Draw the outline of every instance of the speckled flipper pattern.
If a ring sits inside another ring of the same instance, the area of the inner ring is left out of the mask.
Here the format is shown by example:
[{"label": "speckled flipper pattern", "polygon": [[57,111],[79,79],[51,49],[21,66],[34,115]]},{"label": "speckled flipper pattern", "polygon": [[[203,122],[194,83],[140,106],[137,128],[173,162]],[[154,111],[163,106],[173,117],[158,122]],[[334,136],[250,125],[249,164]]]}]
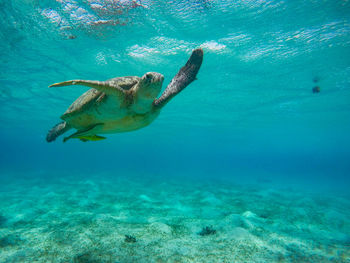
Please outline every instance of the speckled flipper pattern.
[{"label": "speckled flipper pattern", "polygon": [[196,76],[201,66],[203,59],[203,50],[199,48],[194,50],[191,55],[185,66],[184,65],[171,81],[170,83],[164,91],[160,98],[154,101],[154,106],[157,108],[165,106],[170,100],[173,97],[180,92],[193,81],[196,79]]}]

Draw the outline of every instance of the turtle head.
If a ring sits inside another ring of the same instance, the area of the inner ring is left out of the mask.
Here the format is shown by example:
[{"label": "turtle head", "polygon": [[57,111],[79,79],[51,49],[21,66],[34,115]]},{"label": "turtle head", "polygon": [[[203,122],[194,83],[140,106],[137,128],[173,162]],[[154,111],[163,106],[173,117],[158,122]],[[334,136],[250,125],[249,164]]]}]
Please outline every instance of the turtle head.
[{"label": "turtle head", "polygon": [[153,102],[157,97],[161,90],[164,77],[162,74],[154,72],[148,72],[142,76],[140,80],[136,89],[135,98],[136,96],[135,111],[141,114],[149,111],[151,106]]},{"label": "turtle head", "polygon": [[154,72],[147,72],[147,73],[143,75],[139,83],[139,86],[137,91],[138,97],[141,97],[145,99],[150,99],[154,100],[158,95],[162,87],[162,82],[163,84],[164,77],[162,74]]}]

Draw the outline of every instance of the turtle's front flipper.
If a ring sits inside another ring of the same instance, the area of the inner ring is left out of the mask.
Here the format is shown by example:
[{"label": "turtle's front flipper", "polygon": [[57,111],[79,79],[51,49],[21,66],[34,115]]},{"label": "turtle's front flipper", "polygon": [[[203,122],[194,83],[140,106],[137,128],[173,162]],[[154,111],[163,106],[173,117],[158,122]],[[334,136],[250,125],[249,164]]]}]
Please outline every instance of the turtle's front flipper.
[{"label": "turtle's front flipper", "polygon": [[180,70],[171,81],[170,83],[164,91],[160,98],[155,100],[153,104],[156,108],[160,108],[166,105],[170,100],[172,98],[180,92],[193,81],[196,79],[196,76],[201,66],[203,58],[203,50],[199,48],[200,49],[195,49],[186,64]]},{"label": "turtle's front flipper", "polygon": [[64,138],[63,142],[65,142],[70,139],[75,138],[80,139],[83,141],[92,140],[90,141],[95,141],[105,139],[105,137],[95,135],[100,131],[99,128],[104,125],[101,123],[97,124],[96,124],[84,130],[79,130],[71,135],[67,137]]},{"label": "turtle's front flipper", "polygon": [[74,85],[80,85],[89,87],[106,93],[107,94],[123,94],[124,92],[122,88],[121,88],[117,85],[113,85],[113,82],[107,81],[100,81],[82,80],[71,80],[62,82],[58,83],[54,83],[48,87],[60,87]]}]

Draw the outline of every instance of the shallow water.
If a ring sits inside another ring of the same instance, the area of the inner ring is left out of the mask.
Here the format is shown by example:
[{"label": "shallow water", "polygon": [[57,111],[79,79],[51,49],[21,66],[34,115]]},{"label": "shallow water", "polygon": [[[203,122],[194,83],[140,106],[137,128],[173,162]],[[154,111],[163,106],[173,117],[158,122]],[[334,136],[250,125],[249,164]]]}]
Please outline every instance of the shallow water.
[{"label": "shallow water", "polygon": [[[74,0],[39,1],[0,1],[0,84],[0,262],[350,262],[350,179],[350,138],[350,2],[342,0],[306,1],[151,1]],[[128,133],[107,135],[108,140],[84,143],[74,139],[62,144],[62,136],[49,145],[45,140],[47,130],[60,121],[59,116],[87,88],[76,86],[47,89],[51,83],[77,78],[103,80],[118,76],[141,75],[151,70],[164,74],[163,90],[196,47],[204,49],[204,60],[196,80],[164,108],[156,121],[146,128]],[[215,234],[204,236],[198,234],[207,226],[216,230]],[[136,237],[136,243],[125,242],[125,234]],[[317,85],[319,93],[312,92]]]}]

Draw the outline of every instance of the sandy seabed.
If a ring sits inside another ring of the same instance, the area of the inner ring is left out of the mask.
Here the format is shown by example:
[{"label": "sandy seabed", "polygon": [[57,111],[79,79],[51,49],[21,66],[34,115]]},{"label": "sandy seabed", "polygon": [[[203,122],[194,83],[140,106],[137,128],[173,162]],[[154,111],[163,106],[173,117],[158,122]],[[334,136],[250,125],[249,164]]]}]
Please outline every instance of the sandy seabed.
[{"label": "sandy seabed", "polygon": [[[145,175],[96,174],[88,177],[81,175],[49,175],[43,172],[23,177],[13,174],[0,176],[0,262],[46,262],[100,263],[155,262],[331,262],[350,262],[350,197],[297,190],[287,187],[276,187],[267,180],[248,184],[241,184],[226,180],[192,178],[184,176],[166,178],[161,176]],[[201,231],[207,226],[216,231],[209,233],[200,235]],[[126,242],[125,235],[133,236],[137,242]]]}]

